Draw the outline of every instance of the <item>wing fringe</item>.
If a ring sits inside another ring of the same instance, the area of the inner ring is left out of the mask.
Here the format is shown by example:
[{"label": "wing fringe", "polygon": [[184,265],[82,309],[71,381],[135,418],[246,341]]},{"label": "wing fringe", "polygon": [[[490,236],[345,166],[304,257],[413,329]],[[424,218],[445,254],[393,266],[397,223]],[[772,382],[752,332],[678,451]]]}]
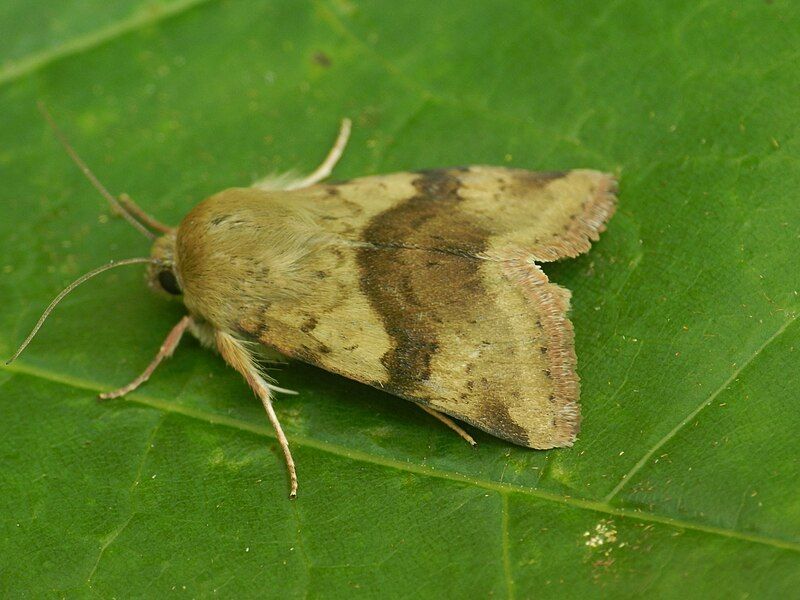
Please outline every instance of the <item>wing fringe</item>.
[{"label": "wing fringe", "polygon": [[567,316],[570,308],[570,293],[567,289],[550,282],[545,273],[535,264],[527,260],[510,260],[503,263],[503,268],[510,281],[520,286],[523,292],[541,311],[540,319],[548,342],[547,349],[548,364],[554,384],[552,401],[557,403],[558,407],[554,419],[555,433],[550,441],[545,444],[530,446],[540,449],[571,446],[575,440],[580,427],[580,406],[578,402],[580,391],[579,377],[576,371],[577,360],[574,348],[574,332],[572,324]]},{"label": "wing fringe", "polygon": [[544,242],[531,246],[514,247],[486,253],[484,257],[497,260],[533,260],[539,262],[551,262],[562,259],[576,257],[589,251],[591,244],[599,239],[599,234],[606,230],[606,223],[616,211],[618,184],[613,175],[607,173],[598,175],[600,176],[596,188],[583,204],[583,210],[574,216],[566,229]]}]

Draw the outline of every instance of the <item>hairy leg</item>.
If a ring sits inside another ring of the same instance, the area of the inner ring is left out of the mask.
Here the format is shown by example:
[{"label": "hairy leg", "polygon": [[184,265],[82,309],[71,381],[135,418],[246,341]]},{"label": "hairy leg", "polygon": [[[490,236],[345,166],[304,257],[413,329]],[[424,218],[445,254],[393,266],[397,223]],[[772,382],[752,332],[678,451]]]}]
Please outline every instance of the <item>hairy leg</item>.
[{"label": "hairy leg", "polygon": [[175,228],[167,226],[148,214],[142,209],[126,194],[120,194],[119,201],[127,211],[139,220],[144,225],[154,230],[164,233],[171,233],[175,231]]},{"label": "hairy leg", "polygon": [[280,175],[267,177],[254,183],[252,187],[268,191],[301,189],[315,184],[329,176],[337,162],[341,157],[349,139],[352,122],[348,119],[343,119],[337,139],[324,160],[311,174],[303,178],[297,179],[289,175]]},{"label": "hairy leg", "polygon": [[249,385],[260,399],[275,430],[277,439],[282,449],[290,479],[290,498],[296,498],[298,485],[295,464],[289,448],[288,442],[273,407],[271,399],[271,389],[278,389],[265,381],[259,371],[251,354],[241,342],[227,333],[216,331],[216,344],[220,353],[227,363],[243,375]]}]

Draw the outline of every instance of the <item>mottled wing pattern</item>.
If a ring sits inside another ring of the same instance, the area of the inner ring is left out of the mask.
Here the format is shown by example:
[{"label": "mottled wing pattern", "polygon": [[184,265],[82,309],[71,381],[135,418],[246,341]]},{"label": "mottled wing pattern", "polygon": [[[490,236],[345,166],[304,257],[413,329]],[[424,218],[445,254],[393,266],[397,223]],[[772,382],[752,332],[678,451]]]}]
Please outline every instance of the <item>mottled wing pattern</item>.
[{"label": "mottled wing pattern", "polygon": [[[533,261],[553,260],[586,252],[615,208],[615,182],[607,175],[591,171],[544,173],[488,167],[472,167],[465,169],[431,171],[410,175],[414,194],[373,216],[360,233],[360,239],[371,244],[357,251],[361,286],[392,340],[391,348],[380,358],[389,378],[382,385],[390,392],[422,402],[518,444],[540,448],[566,445],[572,442],[579,426],[579,389],[571,323],[567,318],[570,292],[550,282]],[[369,196],[362,203],[376,202]]]},{"label": "mottled wing pattern", "polygon": [[351,207],[342,217],[360,234],[362,240],[408,247],[420,247],[503,259],[513,255],[544,262],[577,256],[589,250],[592,241],[596,241],[615,209],[616,180],[608,174],[590,170],[575,170],[560,172],[541,172],[486,166],[465,167],[361,178],[339,184],[318,187],[312,191],[319,205],[335,214],[335,205]]},{"label": "mottled wing pattern", "polygon": [[402,249],[381,250],[367,249],[359,250],[358,262],[362,275],[361,286],[392,343],[380,359],[387,373],[380,386],[392,393],[421,402],[520,445],[544,448],[569,444],[574,437],[579,422],[578,391],[571,326],[565,315],[569,305],[569,292],[550,283],[535,265],[512,261],[485,260],[443,252]]},{"label": "mottled wing pattern", "polygon": [[[277,241],[253,234],[247,223],[272,219],[303,252],[273,267],[274,257],[254,251],[240,268],[221,261],[214,269],[228,269],[232,283],[269,263],[269,273],[257,279],[267,300],[251,297],[223,311],[195,295],[186,305],[200,313],[236,314],[235,323],[212,317],[214,325],[248,335],[291,356],[429,406],[520,445],[541,448],[569,445],[574,440],[580,420],[572,327],[567,317],[570,293],[550,281],[534,262],[578,255],[587,250],[613,212],[615,183],[609,175],[587,170],[547,173],[490,167],[473,167],[371,177],[280,194],[230,189],[218,203],[225,210],[210,205],[208,219],[221,212],[234,212],[254,248],[275,246]],[[290,205],[295,211],[293,218],[282,216]],[[272,287],[281,288],[277,296],[269,293]]]}]

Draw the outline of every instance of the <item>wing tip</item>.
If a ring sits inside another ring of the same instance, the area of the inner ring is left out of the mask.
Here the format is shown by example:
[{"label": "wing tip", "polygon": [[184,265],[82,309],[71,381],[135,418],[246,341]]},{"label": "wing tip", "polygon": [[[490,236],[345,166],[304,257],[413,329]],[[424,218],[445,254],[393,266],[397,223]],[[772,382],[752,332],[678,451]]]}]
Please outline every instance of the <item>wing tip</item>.
[{"label": "wing tip", "polygon": [[607,223],[616,211],[617,203],[617,195],[619,191],[619,183],[617,177],[611,173],[594,172],[597,179],[597,186],[594,190],[583,217],[590,232],[590,236],[593,241],[599,240],[599,233],[605,231]]},{"label": "wing tip", "polygon": [[597,241],[601,233],[605,231],[607,223],[616,211],[619,186],[617,177],[610,173],[584,169],[576,169],[568,173],[586,179],[585,184],[589,188],[587,197],[581,205],[582,210],[574,215],[570,224],[562,234],[531,250],[531,254],[534,260],[542,262],[550,262],[565,258],[573,258],[587,252],[590,248],[592,243]]}]

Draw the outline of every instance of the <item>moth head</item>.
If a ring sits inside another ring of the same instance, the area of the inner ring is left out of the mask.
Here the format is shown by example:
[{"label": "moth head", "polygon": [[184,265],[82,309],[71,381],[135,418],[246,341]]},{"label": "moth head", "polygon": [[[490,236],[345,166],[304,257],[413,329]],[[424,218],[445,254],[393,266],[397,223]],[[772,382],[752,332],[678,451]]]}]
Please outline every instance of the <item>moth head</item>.
[{"label": "moth head", "polygon": [[164,293],[173,296],[182,296],[182,287],[175,263],[176,236],[174,232],[170,232],[157,238],[154,242],[151,249],[151,257],[152,261],[148,267],[147,276],[147,281],[150,288],[160,293]]}]

